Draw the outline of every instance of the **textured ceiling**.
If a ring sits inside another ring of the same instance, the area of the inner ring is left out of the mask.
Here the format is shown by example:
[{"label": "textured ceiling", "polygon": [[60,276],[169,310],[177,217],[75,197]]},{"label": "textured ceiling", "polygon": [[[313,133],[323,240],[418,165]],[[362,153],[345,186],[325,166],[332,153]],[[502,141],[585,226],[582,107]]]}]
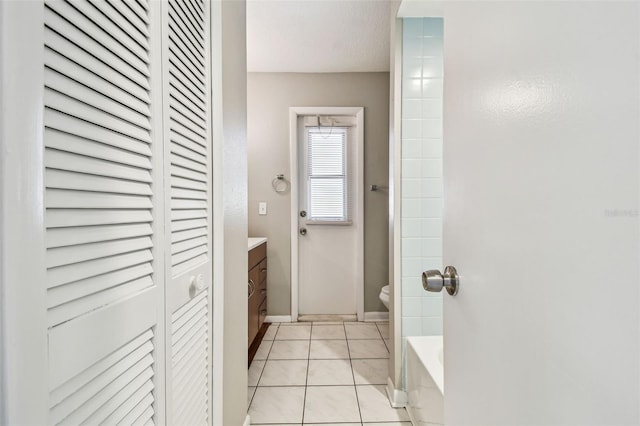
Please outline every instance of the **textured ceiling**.
[{"label": "textured ceiling", "polygon": [[348,72],[389,71],[389,39],[390,3],[386,0],[247,0],[247,48],[249,72]]}]

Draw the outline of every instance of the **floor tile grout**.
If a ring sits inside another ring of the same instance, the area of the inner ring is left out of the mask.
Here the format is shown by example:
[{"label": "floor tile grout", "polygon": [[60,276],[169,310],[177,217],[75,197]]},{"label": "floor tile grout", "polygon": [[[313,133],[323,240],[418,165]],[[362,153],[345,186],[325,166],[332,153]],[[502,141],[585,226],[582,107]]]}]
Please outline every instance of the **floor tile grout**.
[{"label": "floor tile grout", "polygon": [[[304,388],[302,403],[302,422],[281,423],[295,425],[305,425],[314,423],[305,421],[307,397],[307,391],[309,387],[331,387],[352,388],[355,394],[355,400],[360,420],[356,422],[347,422],[365,426],[373,421],[364,422],[362,412],[358,387],[375,387],[384,386],[384,384],[366,383],[356,383],[353,361],[376,360],[388,360],[388,356],[384,357],[372,357],[356,358],[352,357],[350,341],[382,341],[388,355],[389,350],[382,333],[380,323],[367,323],[374,325],[379,337],[357,338],[349,338],[347,334],[347,328],[351,323],[343,322],[342,327],[345,338],[313,338],[314,327],[324,325],[320,323],[308,323],[309,337],[305,339],[277,339],[282,324],[278,324],[265,359],[256,361],[264,361],[253,395],[249,403],[249,409],[252,405],[259,388]],[[269,361],[306,361],[306,365],[304,385],[260,385]],[[353,384],[325,384],[309,385],[310,368],[313,361],[348,361]],[[342,341],[346,342],[347,358],[312,358],[312,341],[332,341]],[[308,342],[307,358],[281,358],[275,359],[271,358],[273,347],[276,342],[299,341]],[[319,422],[325,425],[338,424],[343,422]],[[388,421],[375,421],[375,423],[392,423],[399,421]],[[371,377],[362,376],[365,381],[369,381]],[[326,324],[335,326],[340,324]],[[359,326],[368,324],[358,324]]]}]

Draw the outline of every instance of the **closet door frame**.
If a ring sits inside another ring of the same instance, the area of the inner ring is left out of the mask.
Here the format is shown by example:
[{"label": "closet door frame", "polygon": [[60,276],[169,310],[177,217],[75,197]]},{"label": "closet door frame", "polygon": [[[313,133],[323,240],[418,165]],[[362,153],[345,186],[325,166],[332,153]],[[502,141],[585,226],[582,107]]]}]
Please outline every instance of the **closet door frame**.
[{"label": "closet door frame", "polygon": [[0,238],[0,394],[0,424],[46,424],[48,407],[47,332],[46,311],[44,217],[44,127],[43,123],[44,101],[44,5],[40,2],[1,1],[0,6]]}]

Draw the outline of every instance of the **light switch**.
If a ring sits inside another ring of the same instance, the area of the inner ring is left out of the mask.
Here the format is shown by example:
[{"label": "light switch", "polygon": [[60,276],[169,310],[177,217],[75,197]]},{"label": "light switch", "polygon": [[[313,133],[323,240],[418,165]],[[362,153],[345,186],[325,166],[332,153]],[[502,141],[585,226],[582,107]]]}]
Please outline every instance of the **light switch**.
[{"label": "light switch", "polygon": [[259,202],[259,215],[267,215],[267,203],[265,202]]}]

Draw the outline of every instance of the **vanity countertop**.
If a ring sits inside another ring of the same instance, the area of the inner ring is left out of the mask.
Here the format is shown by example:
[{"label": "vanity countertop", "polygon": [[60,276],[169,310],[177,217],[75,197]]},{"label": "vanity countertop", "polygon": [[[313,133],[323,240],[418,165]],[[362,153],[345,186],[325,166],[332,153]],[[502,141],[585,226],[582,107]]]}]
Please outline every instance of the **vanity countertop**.
[{"label": "vanity countertop", "polygon": [[258,246],[268,241],[266,237],[251,237],[249,238],[248,239],[248,251],[249,251]]}]

